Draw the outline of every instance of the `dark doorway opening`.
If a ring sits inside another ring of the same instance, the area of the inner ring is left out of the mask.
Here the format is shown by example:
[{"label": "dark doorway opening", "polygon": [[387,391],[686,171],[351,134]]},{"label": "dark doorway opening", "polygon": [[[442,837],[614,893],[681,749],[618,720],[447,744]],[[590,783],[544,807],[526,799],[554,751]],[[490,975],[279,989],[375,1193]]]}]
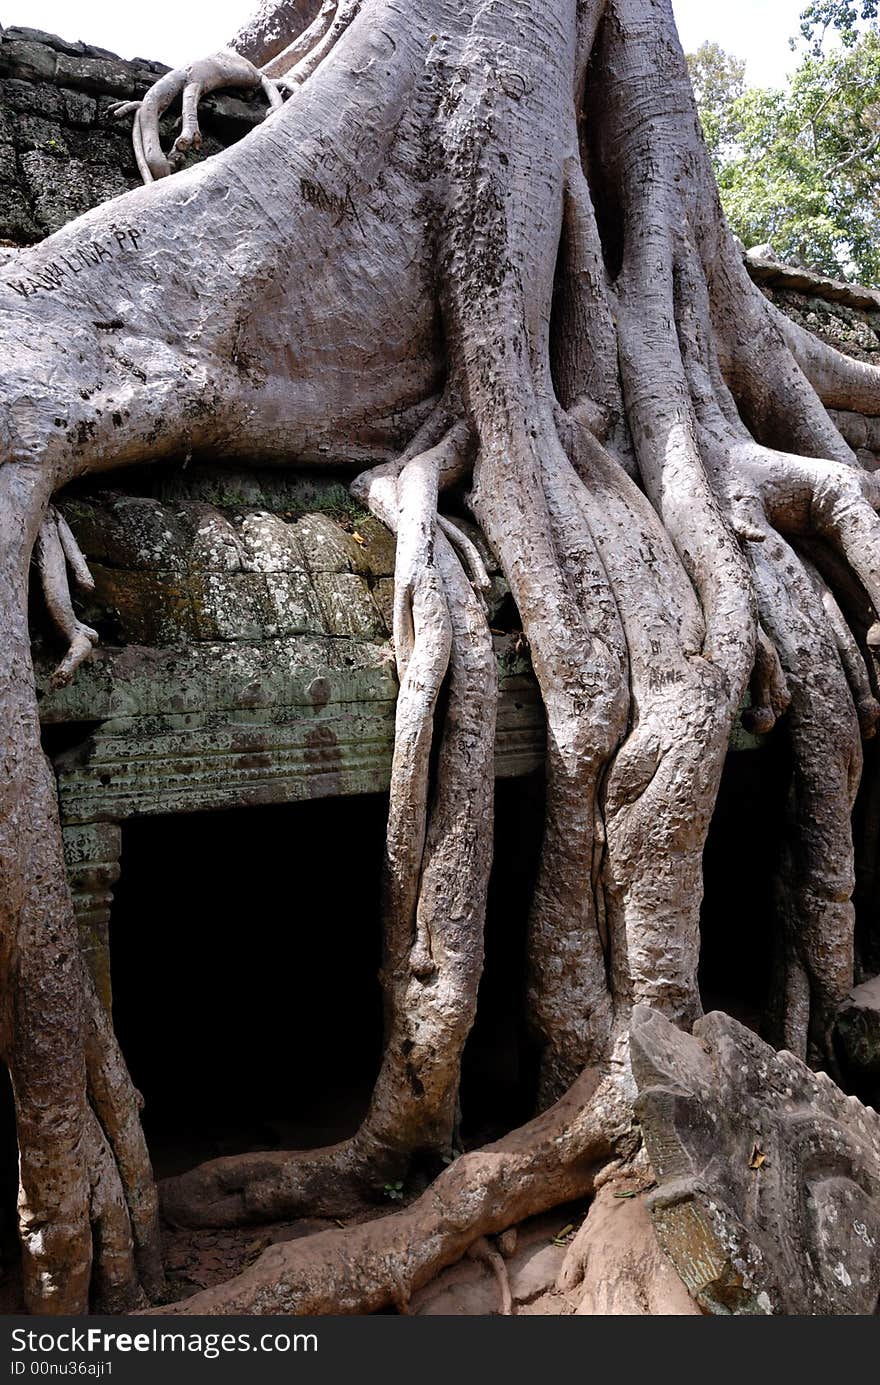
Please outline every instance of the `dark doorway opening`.
[{"label": "dark doorway opening", "polygon": [[461,1087],[462,1139],[465,1147],[477,1147],[522,1124],[534,1115],[537,1092],[537,1053],[525,1027],[526,948],[528,918],[543,838],[544,796],[543,772],[517,779],[496,781],[494,858],[487,907],[484,970],[479,993],[477,1017],[465,1051]]},{"label": "dark doorway opening", "polygon": [[[158,1177],[172,1175],[206,1159],[258,1148],[313,1148],[353,1134],[367,1107],[382,1047],[380,889],[387,797],[377,795],[217,813],[140,819],[123,828],[122,872],[113,907],[111,945],[115,1027],[133,1079],[145,1098],[144,1125]],[[469,1144],[498,1135],[532,1114],[535,1082],[522,1016],[526,920],[541,838],[542,786],[532,777],[497,784],[495,856],[487,924],[487,952],[477,1022],[467,1046],[462,1081],[462,1136]]]},{"label": "dark doorway opening", "polygon": [[159,1176],[175,1173],[205,1159],[260,1148],[317,1146],[350,1135],[364,1112],[379,1060],[381,1040],[379,894],[386,800],[373,796],[135,821],[124,827],[122,869],[110,924],[115,1027],[134,1081],[145,1097],[144,1126]]},{"label": "dark doorway opening", "polygon": [[762,749],[728,753],[704,855],[704,895],[701,913],[700,989],[704,1011],[721,1009],[757,1031],[769,994],[774,946],[775,913],[773,895],[773,880],[780,856],[789,770],[786,748],[780,736],[778,745],[773,738]]}]

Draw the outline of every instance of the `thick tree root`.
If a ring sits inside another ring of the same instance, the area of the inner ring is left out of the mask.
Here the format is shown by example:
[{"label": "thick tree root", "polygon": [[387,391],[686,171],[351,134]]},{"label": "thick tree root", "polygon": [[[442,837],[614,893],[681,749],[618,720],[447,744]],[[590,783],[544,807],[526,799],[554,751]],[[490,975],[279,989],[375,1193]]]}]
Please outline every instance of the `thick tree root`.
[{"label": "thick tree root", "polygon": [[865,362],[844,355],[801,327],[774,307],[772,311],[776,324],[802,370],[825,407],[861,413],[870,417],[880,415],[880,384],[875,367]]},{"label": "thick tree root", "polygon": [[157,1193],[150,1159],[140,1122],[141,1098],[133,1085],[117,1043],[110,1017],[98,997],[90,980],[86,978],[86,1003],[85,1047],[89,1098],[116,1166],[129,1221],[138,1281],[151,1300],[164,1292],[164,1271],[161,1251]]},{"label": "thick tree root", "polygon": [[258,66],[263,66],[286,49],[317,20],[323,10],[333,4],[335,0],[258,0],[254,8],[233,38],[230,47]]},{"label": "thick tree root", "polygon": [[53,687],[62,687],[70,681],[79,665],[89,658],[99,639],[98,633],[75,617],[68,578],[68,564],[80,589],[94,591],[94,583],[83,555],[63,517],[51,505],[39,530],[35,552],[47,608],[54,625],[67,643],[67,652],[51,679]]},{"label": "thick tree root", "polygon": [[0,466],[0,539],[5,560],[0,587],[6,626],[0,660],[0,699],[20,732],[4,762],[0,819],[0,949],[6,980],[0,1037],[14,1092],[19,1150],[19,1200],[24,1296],[30,1310],[56,1314],[86,1311],[91,1284],[97,1304],[118,1312],[145,1302],[142,1285],[156,1292],[162,1281],[152,1175],[139,1127],[137,1105],[105,1015],[93,1011],[96,1021],[87,1059],[84,1033],[90,988],[79,946],[57,824],[56,788],[51,769],[41,751],[24,598],[31,547],[35,541],[50,608],[62,632],[70,638],[74,622],[67,585],[66,562],[81,579],[86,576],[82,558],[62,520],[46,507],[47,478],[38,468]]},{"label": "thick tree root", "polygon": [[852,912],[851,813],[861,767],[859,728],[850,692],[818,597],[794,552],[776,535],[754,550],[752,561],[762,618],[777,647],[792,700],[785,727],[795,762],[784,859],[779,876],[777,898],[784,938],[769,1022],[775,1040],[797,1054],[822,1062],[834,1062],[831,1034],[835,1012],[852,986],[854,917]]},{"label": "thick tree root", "polygon": [[[269,1220],[306,1211],[339,1215],[365,1203],[380,1201],[385,1183],[405,1179],[414,1155],[439,1161],[451,1155],[456,1121],[461,1054],[474,1017],[483,956],[482,929],[490,864],[494,736],[497,672],[485,612],[437,521],[438,488],[461,474],[469,433],[458,424],[425,453],[417,449],[437,435],[431,420],[399,463],[359,479],[357,491],[398,535],[394,613],[395,647],[401,676],[383,888],[384,949],[383,970],[386,1046],[371,1105],[362,1127],[349,1142],[312,1154],[280,1153],[214,1161],[163,1186],[163,1207],[172,1220],[192,1225],[227,1225],[250,1219]],[[434,710],[449,665],[449,689],[433,791],[428,782]]]},{"label": "thick tree root", "polygon": [[845,673],[858,718],[861,735],[865,742],[875,736],[880,715],[880,705],[874,695],[865,659],[836,599],[816,567],[801,554],[801,561],[810,580],[821,601],[826,618],[834,637],[839,658]]},{"label": "thick tree root", "polygon": [[313,75],[357,16],[362,8],[362,0],[327,0],[315,20],[288,48],[269,62],[264,70],[266,75],[275,79],[278,86],[292,93]]},{"label": "thick tree root", "polygon": [[261,70],[269,77],[279,79],[290,73],[306,58],[315,51],[318,44],[322,42],[328,33],[339,9],[339,0],[322,0],[319,11],[311,23],[286,46],[266,60]]},{"label": "thick tree root", "polygon": [[[230,87],[244,89],[261,88],[269,101],[270,110],[278,109],[283,102],[277,86],[247,60],[231,50],[223,50],[211,56],[165,74],[149,91],[143,100],[117,103],[111,110],[116,119],[134,116],[132,140],[138,169],[145,184],[169,176],[187,152],[201,147],[202,138],[198,120],[198,104],[203,96],[215,90]],[[160,143],[159,119],[178,96],[182,98],[181,134],[176,139],[170,157],[166,156]]]},{"label": "thick tree root", "polygon": [[646,1175],[613,1173],[597,1179],[597,1191],[586,1218],[568,1250],[556,1287],[567,1292],[577,1289],[580,1297],[577,1315],[630,1316],[700,1315],[700,1310],[686,1290],[673,1265],[661,1249],[647,1209],[643,1189],[652,1182]]},{"label": "thick tree root", "polygon": [[123,1312],[147,1306],[149,1300],[134,1287],[138,1284],[130,1223],[125,1195],[113,1153],[94,1115],[87,1122],[85,1153],[91,1189],[90,1203],[93,1234],[102,1251],[92,1274],[92,1296],[97,1311],[106,1313]]},{"label": "thick tree root", "polygon": [[393,1305],[404,1311],[411,1295],[485,1236],[499,1233],[524,1218],[589,1193],[600,1168],[616,1150],[632,1153],[638,1143],[629,1126],[626,1104],[616,1086],[592,1071],[584,1073],[564,1099],[530,1124],[482,1150],[460,1157],[414,1204],[398,1213],[344,1230],[330,1230],[302,1240],[270,1247],[250,1269],[234,1280],[162,1310],[184,1314],[336,1314],[371,1313]]}]

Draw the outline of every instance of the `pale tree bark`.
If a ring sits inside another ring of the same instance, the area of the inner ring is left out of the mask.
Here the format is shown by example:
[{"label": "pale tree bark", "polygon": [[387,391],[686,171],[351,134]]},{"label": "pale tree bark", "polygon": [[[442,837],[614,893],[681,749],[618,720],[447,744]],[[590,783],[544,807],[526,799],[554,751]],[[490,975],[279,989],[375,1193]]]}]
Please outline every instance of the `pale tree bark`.
[{"label": "pale tree bark", "polygon": [[[852,983],[853,804],[865,736],[877,725],[870,657],[880,638],[848,624],[850,599],[833,570],[880,608],[878,493],[824,407],[880,412],[880,375],[789,328],[749,280],[720,209],[668,0],[266,0],[232,46],[239,54],[171,75],[135,115],[145,174],[165,175],[156,122],[169,92],[184,92],[187,141],[197,139],[197,95],[223,79],[282,84],[293,94],[226,154],[97,208],[0,270],[0,350],[3,354],[0,589],[5,633],[0,665],[4,766],[0,836],[4,1052],[16,1092],[22,1177],[21,1220],[29,1307],[55,1313],[138,1304],[160,1287],[155,1193],[133,1088],[77,953],[50,770],[42,757],[26,621],[31,551],[66,651],[58,677],[70,678],[95,636],[76,616],[66,570],[87,583],[81,558],[50,501],[73,478],[183,452],[292,465],[358,465],[355,492],[397,535],[394,641],[401,683],[385,864],[385,1053],[370,1109],[354,1138],[328,1150],[214,1160],[164,1189],[167,1214],[195,1226],[353,1209],[421,1161],[450,1158],[455,1144],[461,1054],[476,1011],[489,866],[496,676],[479,553],[441,507],[466,502],[499,558],[520,615],[547,716],[547,805],[542,857],[530,918],[527,1011],[541,1054],[540,1118],[489,1151],[463,1157],[407,1212],[269,1256],[225,1290],[192,1300],[186,1311],[366,1311],[397,1302],[483,1236],[591,1188],[602,1164],[626,1165],[638,1148],[628,1061],[629,1014],[643,1004],[688,1027],[701,1015],[697,976],[703,852],[732,724],[749,684],[757,730],[783,719],[795,769],[778,888],[780,940],[772,1021],[780,1041],[816,1061],[831,1061],[833,1015]],[[801,554],[818,542],[829,557],[821,572]]]}]

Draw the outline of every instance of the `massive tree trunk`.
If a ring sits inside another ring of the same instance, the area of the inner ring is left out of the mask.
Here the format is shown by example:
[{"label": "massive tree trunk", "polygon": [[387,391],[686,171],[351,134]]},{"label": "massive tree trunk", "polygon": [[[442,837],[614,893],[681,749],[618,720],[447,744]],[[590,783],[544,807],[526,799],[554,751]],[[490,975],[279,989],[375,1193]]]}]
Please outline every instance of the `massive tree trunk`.
[{"label": "massive tree trunk", "polygon": [[[465,498],[498,556],[520,613],[548,718],[546,828],[529,932],[528,1016],[541,1052],[541,1117],[485,1156],[469,1155],[437,1181],[425,1219],[375,1221],[332,1250],[332,1270],[304,1272],[292,1247],[202,1310],[364,1311],[407,1292],[481,1236],[592,1187],[596,1170],[637,1150],[627,1044],[632,1007],[646,1004],[684,1027],[696,1021],[702,855],[733,720],[751,682],[753,725],[767,732],[784,712],[795,769],[780,901],[774,1033],[801,1057],[830,1061],[834,1013],[853,982],[852,804],[860,773],[860,739],[877,721],[866,660],[880,633],[848,628],[831,592],[842,569],[880,604],[878,493],[823,406],[880,414],[880,376],[784,324],[748,278],[720,208],[668,0],[267,0],[236,45],[293,93],[253,134],[222,156],[98,208],[0,269],[2,704],[2,1043],[15,1088],[21,1156],[21,1222],[29,1308],[52,1313],[134,1305],[160,1288],[156,1205],[134,1092],[77,954],[49,767],[42,758],[27,631],[27,582],[34,545],[50,609],[70,648],[59,674],[67,678],[94,640],[73,614],[64,563],[82,564],[49,501],[71,479],[180,452],[289,464],[359,465],[355,491],[398,535],[394,635],[401,683],[385,867],[385,1055],[368,1115],[352,1140],[328,1150],[216,1160],[167,1186],[164,1203],[175,1220],[208,1225],[350,1209],[419,1162],[437,1167],[453,1153],[461,1055],[476,1009],[491,839],[495,672],[479,554],[440,508],[445,491]],[[137,115],[143,153],[156,158],[146,109]],[[189,92],[189,140],[200,75],[177,79]],[[340,1283],[339,1249],[353,1272]]]}]

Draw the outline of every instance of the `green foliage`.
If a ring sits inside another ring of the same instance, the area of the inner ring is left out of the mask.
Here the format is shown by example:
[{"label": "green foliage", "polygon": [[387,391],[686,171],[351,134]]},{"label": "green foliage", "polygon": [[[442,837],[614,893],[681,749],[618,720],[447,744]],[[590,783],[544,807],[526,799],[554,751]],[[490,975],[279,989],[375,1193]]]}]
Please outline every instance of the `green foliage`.
[{"label": "green foliage", "polygon": [[823,52],[826,37],[830,33],[836,34],[847,48],[857,44],[860,31],[860,22],[868,22],[876,19],[878,14],[878,0],[812,0],[801,16],[801,34],[815,56],[819,56]]},{"label": "green foliage", "polygon": [[805,24],[830,22],[834,10],[843,43],[827,53],[813,46],[804,56],[785,89],[737,88],[738,61],[718,50],[707,68],[705,46],[689,60],[707,140],[729,223],[747,246],[770,241],[781,259],[871,284],[880,283],[880,31],[875,24],[864,30],[846,27],[851,14],[853,27],[878,0],[853,5],[849,0],[817,0],[805,14]]},{"label": "green foliage", "polygon": [[734,143],[739,130],[734,104],[746,93],[746,64],[744,60],[729,54],[715,42],[704,42],[694,54],[689,55],[687,61],[707,143],[714,158]]}]

